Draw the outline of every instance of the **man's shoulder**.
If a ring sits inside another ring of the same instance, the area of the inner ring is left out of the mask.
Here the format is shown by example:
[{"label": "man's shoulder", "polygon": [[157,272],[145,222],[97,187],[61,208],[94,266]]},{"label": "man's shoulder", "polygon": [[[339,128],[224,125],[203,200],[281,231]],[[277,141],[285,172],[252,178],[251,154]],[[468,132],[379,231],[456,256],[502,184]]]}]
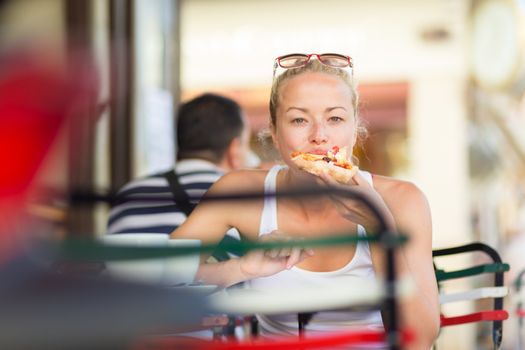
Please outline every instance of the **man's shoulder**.
[{"label": "man's shoulder", "polygon": [[[182,185],[193,182],[207,182],[211,184],[219,179],[224,174],[217,169],[210,167],[199,167],[193,168],[183,167],[175,171]],[[173,170],[163,171],[137,178],[130,181],[119,190],[119,194],[124,193],[131,190],[143,188],[144,190],[155,188],[164,188],[169,189],[169,183],[166,177],[166,174]]]},{"label": "man's shoulder", "polygon": [[184,159],[177,162],[174,169],[178,176],[182,176],[194,174],[208,174],[223,175],[223,171],[216,165],[208,161],[201,159]]},{"label": "man's shoulder", "polygon": [[124,195],[129,192],[132,191],[142,190],[146,192],[151,189],[166,188],[170,188],[167,179],[162,175],[164,174],[153,174],[138,178],[130,181],[121,188],[118,193],[120,195]]}]

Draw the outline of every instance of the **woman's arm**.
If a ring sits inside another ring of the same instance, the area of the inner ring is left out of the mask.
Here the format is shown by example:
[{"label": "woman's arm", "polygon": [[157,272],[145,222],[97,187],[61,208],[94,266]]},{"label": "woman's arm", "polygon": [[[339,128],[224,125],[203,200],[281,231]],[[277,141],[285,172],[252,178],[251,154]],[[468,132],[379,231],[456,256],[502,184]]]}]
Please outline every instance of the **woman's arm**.
[{"label": "woman's arm", "polygon": [[[433,344],[438,334],[440,324],[439,309],[439,298],[432,258],[432,238],[431,217],[428,203],[423,193],[414,185],[410,183],[383,177],[374,177],[374,188],[359,174],[353,177],[353,183],[348,185],[355,191],[359,192],[373,204],[383,217],[385,225],[393,232],[399,232],[408,236],[409,240],[396,257],[397,277],[402,278],[409,275],[416,285],[416,293],[408,299],[401,302],[402,325],[416,332],[416,342],[408,349],[429,349]],[[373,233],[380,227],[378,219],[369,208],[360,201],[338,197],[333,199],[336,207],[341,215],[351,221],[365,227],[367,231]],[[377,245],[371,245],[371,251],[374,268],[379,277],[384,275],[384,249]],[[327,176],[322,176],[324,182],[330,185],[340,187],[343,186]]]},{"label": "woman's arm", "polygon": [[[416,294],[400,302],[401,309],[402,325],[416,332],[416,342],[407,349],[429,349],[434,343],[438,335],[440,324],[440,310],[438,289],[433,266],[432,253],[432,227],[430,209],[425,196],[416,186],[410,183],[392,180],[388,180],[385,190],[379,190],[391,212],[399,232],[408,236],[409,240],[396,257],[397,273],[398,277],[409,276],[416,284]],[[378,246],[372,250],[375,269],[381,271],[384,267],[382,252],[378,252]]]},{"label": "woman's arm", "polygon": [[[232,225],[230,213],[235,209],[235,203],[231,201],[214,201],[206,199],[214,196],[227,194],[232,191],[231,185],[237,178],[236,174],[231,173],[222,177],[215,183],[210,188],[206,193],[188,218],[175,230],[170,235],[170,239],[199,239],[203,245],[214,245],[220,242]],[[237,283],[243,280],[243,278],[238,267],[238,259],[234,259],[223,262],[211,264],[204,264],[210,256],[211,252],[206,252],[201,255],[199,271],[198,269],[195,279],[210,284],[225,286]]]},{"label": "woman's arm", "polygon": [[[245,234],[244,238],[250,240],[258,240],[258,223],[262,207],[242,201],[207,201],[206,198],[216,195],[225,195],[243,192],[242,188],[249,188],[252,193],[257,184],[250,182],[250,174],[246,172],[228,173],[212,186],[202,201],[182,225],[170,234],[170,239],[189,238],[202,240],[202,244],[218,244],[229,229],[235,227]],[[285,269],[293,266],[314,253],[309,249],[289,248],[287,249],[259,250],[251,251],[240,258],[233,258],[223,262],[207,263],[209,253],[201,255],[201,263],[196,276],[196,280],[225,287],[254,278],[272,275]],[[281,241],[290,239],[278,231],[262,236],[262,241]]]},{"label": "woman's arm", "polygon": [[[202,263],[197,274],[197,279],[206,283],[218,285],[222,287],[227,287],[237,283],[259,277],[270,276],[285,269],[289,269],[314,254],[312,249],[292,248],[281,248],[283,249],[260,250],[254,250],[239,258],[233,258],[223,262],[203,264]],[[260,241],[269,242],[285,241],[291,238],[277,231],[262,236]]]}]

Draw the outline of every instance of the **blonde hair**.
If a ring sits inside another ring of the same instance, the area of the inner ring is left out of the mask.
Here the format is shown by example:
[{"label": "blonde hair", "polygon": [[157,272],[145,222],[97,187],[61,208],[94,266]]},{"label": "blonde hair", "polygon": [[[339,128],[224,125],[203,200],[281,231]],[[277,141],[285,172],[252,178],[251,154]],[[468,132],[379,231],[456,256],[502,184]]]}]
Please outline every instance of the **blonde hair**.
[{"label": "blonde hair", "polygon": [[272,84],[269,106],[272,128],[276,127],[277,110],[280,102],[280,91],[283,84],[284,83],[294,77],[307,72],[318,72],[333,75],[338,77],[350,88],[352,96],[352,103],[354,110],[354,115],[356,127],[357,138],[359,142],[367,136],[367,130],[362,121],[358,115],[359,98],[356,87],[351,75],[346,70],[329,66],[321,63],[317,60],[311,60],[305,65],[298,68],[288,69],[283,73],[275,78]]}]

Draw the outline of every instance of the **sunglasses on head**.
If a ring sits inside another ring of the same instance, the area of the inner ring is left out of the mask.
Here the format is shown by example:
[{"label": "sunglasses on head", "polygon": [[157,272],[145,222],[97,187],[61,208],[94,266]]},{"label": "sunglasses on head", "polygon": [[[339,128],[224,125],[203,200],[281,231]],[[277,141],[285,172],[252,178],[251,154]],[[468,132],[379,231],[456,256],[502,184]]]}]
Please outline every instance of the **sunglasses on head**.
[{"label": "sunglasses on head", "polygon": [[274,77],[277,68],[280,67],[286,69],[290,69],[302,67],[308,63],[311,57],[315,57],[320,62],[325,65],[337,68],[344,68],[348,67],[353,68],[352,58],[350,56],[332,53],[316,54],[303,54],[295,53],[277,57],[274,64]]}]

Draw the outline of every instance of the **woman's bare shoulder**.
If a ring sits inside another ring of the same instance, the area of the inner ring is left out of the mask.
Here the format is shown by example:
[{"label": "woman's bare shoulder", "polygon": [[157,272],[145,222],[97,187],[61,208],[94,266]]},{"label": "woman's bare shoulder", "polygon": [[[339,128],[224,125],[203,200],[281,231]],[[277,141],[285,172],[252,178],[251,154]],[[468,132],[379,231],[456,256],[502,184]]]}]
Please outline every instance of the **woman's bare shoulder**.
[{"label": "woman's bare shoulder", "polygon": [[424,211],[428,211],[428,202],[424,193],[417,185],[412,182],[385,176],[377,175],[373,175],[373,183],[374,187],[390,207],[399,210],[406,211],[414,213]]},{"label": "woman's bare shoulder", "polygon": [[429,244],[432,234],[432,223],[430,207],[424,192],[412,182],[383,176],[374,176],[374,187],[383,198],[393,215],[399,231],[412,236],[412,239],[422,240]]},{"label": "woman's bare shoulder", "polygon": [[263,189],[264,180],[268,172],[267,170],[251,169],[243,169],[229,172],[220,178],[210,189],[210,193],[237,193],[250,191],[251,192]]},{"label": "woman's bare shoulder", "polygon": [[[234,227],[238,229],[244,237],[251,239],[257,239],[261,210],[262,212],[263,202],[261,197],[255,197],[255,200],[240,200],[212,202],[218,204],[212,206],[214,214],[218,216],[221,222],[226,222],[229,227]],[[268,171],[262,170],[237,170],[228,173],[220,178],[210,189],[206,195],[209,199],[215,196],[224,197],[239,195],[262,194],[264,189],[264,181]]]}]

